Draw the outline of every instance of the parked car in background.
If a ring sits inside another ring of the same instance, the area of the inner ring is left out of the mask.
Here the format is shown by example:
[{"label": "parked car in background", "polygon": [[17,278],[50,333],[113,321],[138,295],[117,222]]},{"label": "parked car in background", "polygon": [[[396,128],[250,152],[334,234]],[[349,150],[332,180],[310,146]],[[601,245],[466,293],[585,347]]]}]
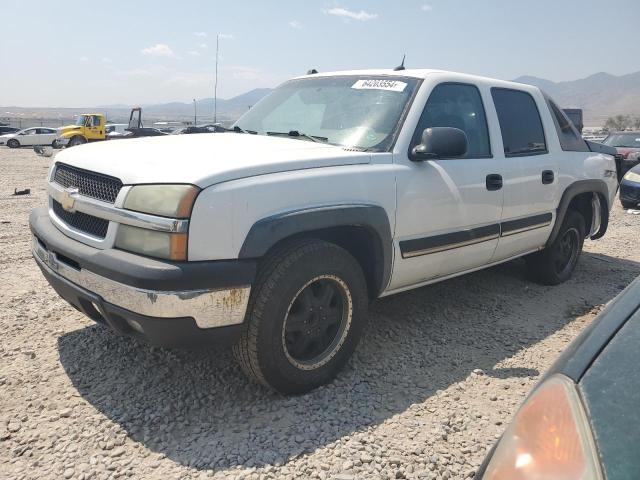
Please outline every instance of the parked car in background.
[{"label": "parked car in background", "polygon": [[189,126],[177,129],[172,132],[172,134],[186,134],[207,133],[212,133],[219,132],[227,130],[218,125],[203,125],[199,126]]},{"label": "parked car in background", "polygon": [[637,405],[640,394],[640,348],[640,277],[617,297],[565,351],[525,401],[479,470],[477,478],[485,480],[510,479],[594,479],[623,480],[640,478],[640,410]]},{"label": "parked car in background", "polygon": [[15,127],[5,126],[0,126],[0,135],[3,135],[13,133],[20,131],[20,129]]},{"label": "parked car in background", "polygon": [[615,148],[620,156],[620,174],[623,175],[631,168],[640,163],[640,131],[622,131],[620,132],[612,132],[606,137],[602,143]]},{"label": "parked car in background", "polygon": [[636,165],[636,166],[627,171],[620,183],[620,199],[621,203],[624,208],[637,208],[640,203],[640,165]]},{"label": "parked car in background", "polygon": [[0,145],[5,145],[11,148],[18,148],[24,146],[47,145],[52,145],[56,137],[56,130],[51,128],[39,127],[33,127],[0,136]]}]

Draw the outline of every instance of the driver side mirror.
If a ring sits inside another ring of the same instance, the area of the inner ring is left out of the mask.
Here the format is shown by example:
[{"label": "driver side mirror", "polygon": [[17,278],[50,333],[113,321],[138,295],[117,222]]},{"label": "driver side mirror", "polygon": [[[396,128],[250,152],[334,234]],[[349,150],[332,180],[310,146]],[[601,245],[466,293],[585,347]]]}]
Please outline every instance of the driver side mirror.
[{"label": "driver side mirror", "polygon": [[442,158],[460,157],[466,154],[468,147],[468,141],[465,132],[459,129],[451,127],[432,127],[424,130],[421,139],[421,143],[412,148],[410,157],[412,161],[421,161]]}]

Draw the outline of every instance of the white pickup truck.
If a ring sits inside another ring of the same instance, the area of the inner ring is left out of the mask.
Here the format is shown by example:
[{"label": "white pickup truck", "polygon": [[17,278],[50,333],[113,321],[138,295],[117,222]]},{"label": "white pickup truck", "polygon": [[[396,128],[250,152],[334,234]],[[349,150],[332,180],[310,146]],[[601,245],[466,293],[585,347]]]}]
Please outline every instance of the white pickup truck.
[{"label": "white pickup truck", "polygon": [[232,130],[223,133],[138,139],[81,146],[58,153],[48,176],[48,205],[35,210],[30,217],[35,259],[50,283],[65,300],[94,320],[115,331],[165,346],[230,343],[240,364],[252,378],[283,393],[305,392],[330,380],[348,360],[365,328],[369,301],[524,256],[534,277],[553,285],[570,278],[585,239],[604,235],[617,186],[614,158],[584,141],[562,111],[536,87],[474,76],[434,70],[367,70],[305,75],[282,84],[239,119]]}]

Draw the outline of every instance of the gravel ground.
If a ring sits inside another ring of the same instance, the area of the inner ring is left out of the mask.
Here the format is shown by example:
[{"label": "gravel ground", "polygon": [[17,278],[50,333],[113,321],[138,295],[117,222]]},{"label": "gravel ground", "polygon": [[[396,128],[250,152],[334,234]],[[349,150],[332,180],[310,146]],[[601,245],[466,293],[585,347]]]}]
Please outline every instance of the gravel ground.
[{"label": "gravel ground", "polygon": [[[157,349],[112,334],[75,311],[53,293],[30,257],[28,211],[45,202],[44,177],[49,160],[37,157],[32,151],[0,149],[0,245],[5,253],[0,260],[0,330],[0,477],[13,479],[162,478],[294,478],[343,479],[410,478],[460,479],[471,477],[531,387],[564,348],[616,294],[640,274],[640,251],[637,247],[640,217],[625,212],[616,204],[607,236],[598,242],[586,242],[586,251],[572,280],[558,287],[543,287],[526,281],[522,260],[374,302],[371,308],[369,330],[352,361],[333,383],[304,396],[283,398],[247,381],[227,351],[192,352]],[[30,196],[11,196],[15,188],[32,188]]]}]

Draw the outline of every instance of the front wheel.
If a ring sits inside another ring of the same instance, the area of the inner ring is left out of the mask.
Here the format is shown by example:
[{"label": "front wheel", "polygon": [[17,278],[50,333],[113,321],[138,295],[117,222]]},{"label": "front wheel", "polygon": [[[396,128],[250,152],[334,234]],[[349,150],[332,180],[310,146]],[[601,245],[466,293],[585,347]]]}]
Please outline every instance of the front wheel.
[{"label": "front wheel", "polygon": [[247,314],[245,331],[234,348],[234,354],[244,371],[255,380],[283,394],[304,393],[330,381],[350,358],[363,331],[368,300],[366,283],[360,265],[347,251],[331,243],[315,240],[299,240],[285,245],[268,256],[263,263],[252,291]]},{"label": "front wheel", "polygon": [[84,137],[77,135],[73,137],[72,137],[69,142],[69,147],[73,147],[74,146],[83,144],[87,142],[87,141]]},{"label": "front wheel", "polygon": [[7,146],[10,148],[19,148],[20,146],[20,144],[18,140],[14,139],[10,139],[7,143]]},{"label": "front wheel", "polygon": [[582,249],[585,236],[585,220],[581,214],[573,210],[569,210],[566,214],[559,232],[554,242],[541,251],[530,255],[526,259],[528,268],[535,280],[547,285],[556,285],[566,281],[571,277],[579,258]]}]

